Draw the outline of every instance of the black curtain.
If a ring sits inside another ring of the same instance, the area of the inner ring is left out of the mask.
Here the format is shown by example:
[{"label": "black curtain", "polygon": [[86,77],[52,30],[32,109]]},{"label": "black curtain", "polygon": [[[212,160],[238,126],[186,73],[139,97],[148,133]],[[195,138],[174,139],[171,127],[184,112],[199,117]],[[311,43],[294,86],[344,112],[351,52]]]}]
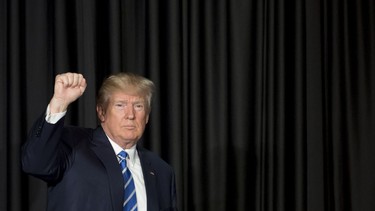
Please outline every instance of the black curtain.
[{"label": "black curtain", "polygon": [[0,0],[0,210],[16,211],[21,210],[43,211],[46,201],[46,184],[22,173],[20,169],[20,148],[35,118],[44,112],[53,92],[55,74],[70,71],[84,74],[89,84],[84,95],[70,107],[67,116],[69,124],[96,128],[95,95],[103,79],[111,73],[122,71],[136,72],[152,79],[157,87],[151,119],[141,144],[156,152],[175,168],[177,180],[179,210],[235,210],[362,211],[375,210],[375,0],[182,0],[178,1],[144,0]]}]

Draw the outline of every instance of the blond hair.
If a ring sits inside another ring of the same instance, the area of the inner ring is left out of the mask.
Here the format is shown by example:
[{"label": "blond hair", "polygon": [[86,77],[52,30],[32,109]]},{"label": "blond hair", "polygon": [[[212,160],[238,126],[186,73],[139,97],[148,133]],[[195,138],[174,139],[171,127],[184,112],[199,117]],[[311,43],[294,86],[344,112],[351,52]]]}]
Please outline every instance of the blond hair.
[{"label": "blond hair", "polygon": [[142,76],[131,73],[120,72],[116,74],[112,75],[105,79],[100,88],[98,92],[97,99],[97,106],[105,110],[107,109],[112,92],[113,93],[119,91],[129,91],[136,92],[134,93],[140,95],[147,101],[146,107],[146,111],[149,113],[151,110],[151,103],[152,95],[155,89],[154,84],[152,81]]}]

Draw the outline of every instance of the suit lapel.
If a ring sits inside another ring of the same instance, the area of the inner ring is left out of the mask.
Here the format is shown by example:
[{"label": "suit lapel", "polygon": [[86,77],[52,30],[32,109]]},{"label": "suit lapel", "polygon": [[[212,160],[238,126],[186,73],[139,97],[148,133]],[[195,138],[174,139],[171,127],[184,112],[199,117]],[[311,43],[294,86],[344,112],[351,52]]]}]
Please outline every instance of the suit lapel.
[{"label": "suit lapel", "polygon": [[156,184],[156,174],[157,174],[151,165],[150,159],[145,151],[142,147],[137,147],[138,152],[142,167],[143,174],[145,183],[147,198],[147,210],[149,211],[154,210],[158,210],[157,208],[159,207],[158,202]]},{"label": "suit lapel", "polygon": [[106,169],[108,177],[107,179],[109,183],[112,202],[113,210],[122,210],[123,192],[123,178],[121,172],[121,170],[116,157],[107,137],[101,127],[99,127],[94,131],[93,138],[91,148],[104,165]]}]

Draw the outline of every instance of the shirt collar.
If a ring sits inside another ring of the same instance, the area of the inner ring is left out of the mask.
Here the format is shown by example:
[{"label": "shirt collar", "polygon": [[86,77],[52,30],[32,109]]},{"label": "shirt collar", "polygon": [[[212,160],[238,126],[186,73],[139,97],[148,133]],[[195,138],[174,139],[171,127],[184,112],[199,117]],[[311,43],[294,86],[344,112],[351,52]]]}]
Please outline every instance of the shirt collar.
[{"label": "shirt collar", "polygon": [[130,162],[133,164],[136,162],[136,144],[130,148],[128,149],[124,149],[122,148],[116,143],[107,136],[107,137],[113,148],[116,156],[122,151],[124,150],[127,154],[128,152]]}]

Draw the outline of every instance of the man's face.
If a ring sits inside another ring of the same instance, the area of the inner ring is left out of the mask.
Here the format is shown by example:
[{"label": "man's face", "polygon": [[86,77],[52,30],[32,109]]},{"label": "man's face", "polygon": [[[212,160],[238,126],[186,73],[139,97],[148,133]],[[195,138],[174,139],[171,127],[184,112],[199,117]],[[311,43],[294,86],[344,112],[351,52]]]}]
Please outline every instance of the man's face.
[{"label": "man's face", "polygon": [[138,95],[132,95],[122,92],[116,92],[111,95],[107,109],[104,112],[102,108],[97,108],[102,127],[107,135],[115,142],[119,145],[124,148],[129,148],[135,144],[141,137],[145,129],[149,116],[147,110],[146,101],[142,96]]}]

